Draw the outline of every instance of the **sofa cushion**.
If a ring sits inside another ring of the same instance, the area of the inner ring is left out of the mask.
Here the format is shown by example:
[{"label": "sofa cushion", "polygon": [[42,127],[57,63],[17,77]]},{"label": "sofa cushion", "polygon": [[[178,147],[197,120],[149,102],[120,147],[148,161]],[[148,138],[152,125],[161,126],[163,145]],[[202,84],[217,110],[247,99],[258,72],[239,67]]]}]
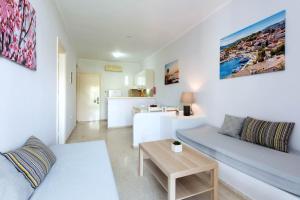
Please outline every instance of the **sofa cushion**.
[{"label": "sofa cushion", "polygon": [[101,200],[99,199],[108,200],[118,200],[118,195],[110,162],[110,160],[106,149],[106,145],[104,141],[98,141],[94,142],[87,142],[75,144],[57,145],[52,146],[51,150],[55,153],[57,160],[47,177],[43,182],[36,190],[31,200]]},{"label": "sofa cushion", "polygon": [[225,118],[223,124],[221,128],[218,132],[225,135],[231,136],[236,138],[240,138],[240,136],[243,125],[245,119],[243,118],[233,116],[229,115],[225,115]]},{"label": "sofa cushion", "polygon": [[56,158],[52,151],[37,138],[33,136],[26,141],[23,147],[7,153],[3,154],[18,170],[18,171],[22,173],[28,181],[29,181],[33,188],[37,188],[45,178],[48,173],[55,162]]},{"label": "sofa cushion", "polygon": [[4,156],[0,155],[0,199],[3,200],[28,200],[32,194],[34,190],[31,186],[29,182],[25,179],[23,175],[17,171],[17,170]]},{"label": "sofa cushion", "polygon": [[288,145],[290,136],[294,127],[295,123],[275,122],[271,122],[260,120],[254,119],[250,117],[247,117],[245,121],[242,133],[241,139],[246,141],[249,142],[261,145],[280,151],[284,152],[288,152]]},{"label": "sofa cushion", "polygon": [[218,132],[218,128],[208,125],[204,125],[193,129],[177,131],[177,137],[184,142],[190,145],[204,153],[238,170],[257,179],[279,188],[295,195],[300,196],[300,173],[299,169],[300,163],[300,154],[297,152],[285,153],[241,140],[217,133]]}]

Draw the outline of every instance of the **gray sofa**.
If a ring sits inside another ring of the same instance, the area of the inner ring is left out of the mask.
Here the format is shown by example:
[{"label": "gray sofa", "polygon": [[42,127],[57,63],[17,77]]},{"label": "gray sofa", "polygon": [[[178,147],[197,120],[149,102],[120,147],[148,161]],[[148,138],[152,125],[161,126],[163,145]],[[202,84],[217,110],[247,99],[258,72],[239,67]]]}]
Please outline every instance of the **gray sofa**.
[{"label": "gray sofa", "polygon": [[299,168],[300,164],[300,154],[296,152],[285,153],[261,146],[243,141],[239,139],[224,135],[218,133],[218,128],[208,125],[203,125],[194,129],[184,130],[178,130],[176,135],[179,139],[193,147],[210,156],[238,170],[255,178],[299,197],[300,195],[300,172]]},{"label": "gray sofa", "polygon": [[112,170],[109,157],[106,149],[106,145],[104,141],[99,141],[95,142],[90,142],[74,144],[60,145],[55,145],[50,148],[56,156],[56,162],[50,172],[40,186],[36,190],[30,200],[80,200],[84,199],[89,200],[97,200],[101,199],[118,200],[118,195]]}]

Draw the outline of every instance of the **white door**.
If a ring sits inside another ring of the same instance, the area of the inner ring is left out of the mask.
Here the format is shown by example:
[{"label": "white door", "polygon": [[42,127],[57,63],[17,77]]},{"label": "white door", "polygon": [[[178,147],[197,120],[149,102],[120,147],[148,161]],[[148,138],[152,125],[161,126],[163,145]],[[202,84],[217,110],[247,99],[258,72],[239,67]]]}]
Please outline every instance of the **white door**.
[{"label": "white door", "polygon": [[98,74],[86,73],[78,73],[77,90],[77,121],[96,121],[100,120],[100,75]]}]

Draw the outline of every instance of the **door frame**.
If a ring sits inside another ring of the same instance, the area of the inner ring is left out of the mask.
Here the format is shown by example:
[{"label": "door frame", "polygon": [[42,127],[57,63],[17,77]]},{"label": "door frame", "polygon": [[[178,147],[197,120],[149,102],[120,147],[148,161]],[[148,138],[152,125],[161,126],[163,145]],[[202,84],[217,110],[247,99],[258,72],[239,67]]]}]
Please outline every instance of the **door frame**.
[{"label": "door frame", "polygon": [[66,109],[66,61],[67,63],[66,57],[67,53],[61,40],[58,36],[57,39],[57,106],[56,119],[57,117],[56,126],[56,143],[59,144],[65,144],[66,140],[65,135]]},{"label": "door frame", "polygon": [[77,124],[79,122],[78,119],[78,110],[79,112],[78,105],[78,101],[79,103],[78,99],[79,91],[78,93],[80,78],[79,80],[79,76],[80,74],[93,75],[98,75],[99,79],[99,122],[101,119],[101,105],[102,97],[101,90],[102,82],[101,73],[97,72],[91,72],[77,71],[76,78],[77,82],[76,83],[76,120]]}]

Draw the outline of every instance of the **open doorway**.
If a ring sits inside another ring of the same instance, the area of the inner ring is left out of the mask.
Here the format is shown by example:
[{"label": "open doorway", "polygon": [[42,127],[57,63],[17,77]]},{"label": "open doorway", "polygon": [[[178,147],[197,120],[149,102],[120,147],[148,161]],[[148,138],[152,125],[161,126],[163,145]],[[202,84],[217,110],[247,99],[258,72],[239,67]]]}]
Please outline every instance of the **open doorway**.
[{"label": "open doorway", "polygon": [[66,129],[65,125],[66,119],[66,52],[64,47],[60,39],[58,37],[57,40],[57,135],[56,139],[58,144],[64,144],[66,140]]},{"label": "open doorway", "polygon": [[100,121],[100,74],[96,73],[77,73],[77,121],[79,122],[83,122]]}]

